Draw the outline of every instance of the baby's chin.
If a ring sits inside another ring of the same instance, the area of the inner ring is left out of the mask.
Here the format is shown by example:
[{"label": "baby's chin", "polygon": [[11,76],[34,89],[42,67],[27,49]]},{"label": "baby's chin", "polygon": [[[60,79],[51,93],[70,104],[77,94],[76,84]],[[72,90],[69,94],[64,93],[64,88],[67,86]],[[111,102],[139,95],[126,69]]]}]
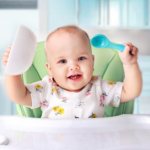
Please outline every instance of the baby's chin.
[{"label": "baby's chin", "polygon": [[73,92],[79,92],[85,87],[78,89],[74,89],[68,90],[66,91]]}]

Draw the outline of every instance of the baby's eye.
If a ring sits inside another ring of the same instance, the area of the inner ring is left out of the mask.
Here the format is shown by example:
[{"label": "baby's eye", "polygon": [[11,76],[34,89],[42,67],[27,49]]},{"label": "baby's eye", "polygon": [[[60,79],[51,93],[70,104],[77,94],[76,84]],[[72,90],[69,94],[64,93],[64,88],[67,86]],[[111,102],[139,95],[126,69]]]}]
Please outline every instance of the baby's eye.
[{"label": "baby's eye", "polygon": [[64,64],[68,62],[67,61],[66,59],[61,59],[63,60],[59,60],[58,63]]},{"label": "baby's eye", "polygon": [[84,56],[82,56],[77,59],[80,61],[82,61],[88,59]]}]

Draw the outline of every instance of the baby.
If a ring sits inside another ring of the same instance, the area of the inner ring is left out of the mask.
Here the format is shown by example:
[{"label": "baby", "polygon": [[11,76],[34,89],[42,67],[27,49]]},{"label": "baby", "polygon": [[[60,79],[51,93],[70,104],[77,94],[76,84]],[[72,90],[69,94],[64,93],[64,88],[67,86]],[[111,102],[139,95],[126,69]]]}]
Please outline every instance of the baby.
[{"label": "baby", "polygon": [[[142,79],[140,70],[138,64],[137,60],[138,50],[135,46],[130,43],[126,44],[125,50],[123,52],[119,52],[119,55],[122,61],[125,75],[124,81],[115,83],[110,82],[102,80],[99,76],[93,76],[94,57],[92,54],[90,42],[89,38],[86,32],[78,27],[74,26],[65,26],[57,29],[48,35],[45,44],[45,49],[47,60],[46,67],[48,72],[48,76],[46,76],[40,81],[28,85],[24,85],[20,75],[12,76],[6,76],[6,85],[8,93],[11,99],[15,102],[32,108],[41,107],[42,113],[43,118],[63,119],[84,118],[89,118],[102,117],[104,113],[104,106],[107,105],[115,106],[115,107],[119,106],[120,102],[126,102],[135,98],[141,93],[142,85]],[[7,60],[9,56],[10,48],[8,48],[4,54],[3,59],[3,63],[7,65]]]}]

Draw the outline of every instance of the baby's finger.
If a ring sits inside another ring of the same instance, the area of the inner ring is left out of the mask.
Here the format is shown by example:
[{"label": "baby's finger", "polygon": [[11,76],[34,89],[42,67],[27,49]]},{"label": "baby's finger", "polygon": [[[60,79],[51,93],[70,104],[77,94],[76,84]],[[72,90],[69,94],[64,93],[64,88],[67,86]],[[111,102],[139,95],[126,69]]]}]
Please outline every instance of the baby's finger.
[{"label": "baby's finger", "polygon": [[130,42],[129,41],[126,45],[130,47],[130,50],[133,49],[134,45]]},{"label": "baby's finger", "polygon": [[127,43],[127,52],[131,55],[136,55],[138,52],[138,48],[136,47],[131,43]]},{"label": "baby's finger", "polygon": [[127,42],[126,45],[131,46],[129,47],[134,46],[131,42]]},{"label": "baby's finger", "polygon": [[5,51],[10,52],[11,48],[12,47],[7,47]]},{"label": "baby's finger", "polygon": [[6,56],[4,57],[9,56],[10,52],[11,51],[5,51],[4,56]]},{"label": "baby's finger", "polygon": [[138,48],[133,46],[132,51],[131,50],[132,55],[137,55],[138,51]]},{"label": "baby's finger", "polygon": [[6,57],[3,57],[2,60],[2,64],[5,65],[6,65],[8,61]]},{"label": "baby's finger", "polygon": [[125,43],[126,48],[125,46],[125,53],[128,54],[129,54],[132,46],[131,45],[127,43],[126,45]]},{"label": "baby's finger", "polygon": [[6,49],[3,55],[3,57],[8,57],[10,53],[10,50],[8,49]]},{"label": "baby's finger", "polygon": [[7,48],[6,49],[3,55],[2,60],[2,64],[5,65],[7,64],[10,52],[11,48],[9,47]]}]

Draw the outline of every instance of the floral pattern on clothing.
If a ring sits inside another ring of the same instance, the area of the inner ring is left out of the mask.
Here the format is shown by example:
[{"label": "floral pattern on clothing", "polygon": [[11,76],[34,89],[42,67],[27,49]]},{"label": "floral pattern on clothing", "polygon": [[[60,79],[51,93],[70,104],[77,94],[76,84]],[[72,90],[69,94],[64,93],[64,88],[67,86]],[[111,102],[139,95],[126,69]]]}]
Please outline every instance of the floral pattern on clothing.
[{"label": "floral pattern on clothing", "polygon": [[104,91],[100,96],[99,105],[104,107],[106,96],[107,98],[107,95]]},{"label": "floral pattern on clothing", "polygon": [[54,80],[50,80],[48,76],[41,81],[28,85],[27,87],[30,92],[32,96],[32,100],[33,108],[36,108],[40,106],[42,111],[42,117],[58,119],[61,118],[93,118],[102,117],[104,112],[104,106],[107,105],[118,106],[120,102],[120,98],[122,86],[122,83],[115,82],[111,81],[106,82],[108,81],[101,80],[101,78],[95,77],[94,76],[90,83],[84,87],[80,92],[70,92],[65,90],[58,86]]},{"label": "floral pattern on clothing", "polygon": [[94,113],[93,112],[91,116],[88,117],[91,118],[97,118],[97,115]]},{"label": "floral pattern on clothing", "polygon": [[116,96],[116,98],[115,96],[111,104],[113,106],[119,103],[120,99],[120,96]]},{"label": "floral pattern on clothing", "polygon": [[109,85],[113,85],[117,83],[116,82],[112,80],[108,80],[110,81],[107,81]]},{"label": "floral pattern on clothing", "polygon": [[57,95],[58,91],[57,93],[57,88],[53,86],[51,89],[51,94],[55,94],[56,93]]},{"label": "floral pattern on clothing", "polygon": [[49,105],[47,100],[43,100],[45,101],[40,102],[40,107],[43,108],[47,108]]},{"label": "floral pattern on clothing", "polygon": [[63,108],[59,106],[55,106],[51,109],[55,112],[56,115],[63,115],[64,113],[64,108]]},{"label": "floral pattern on clothing", "polygon": [[68,97],[61,97],[62,101],[62,102],[66,103],[68,99],[66,98]]},{"label": "floral pattern on clothing", "polygon": [[42,92],[43,88],[43,86],[39,84],[36,84],[35,87],[36,91]]}]

